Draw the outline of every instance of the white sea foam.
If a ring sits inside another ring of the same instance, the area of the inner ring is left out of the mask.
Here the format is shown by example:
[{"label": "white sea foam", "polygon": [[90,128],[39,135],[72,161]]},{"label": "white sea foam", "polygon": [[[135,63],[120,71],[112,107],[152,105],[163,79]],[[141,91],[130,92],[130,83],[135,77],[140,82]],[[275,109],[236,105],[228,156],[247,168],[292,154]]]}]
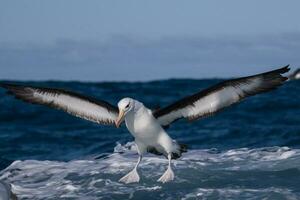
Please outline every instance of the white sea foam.
[{"label": "white sea foam", "polygon": [[165,184],[155,182],[167,167],[167,160],[163,157],[148,155],[144,157],[139,170],[141,177],[140,183],[126,185],[118,182],[119,178],[129,171],[134,167],[137,157],[133,143],[122,145],[118,144],[115,148],[115,152],[105,157],[95,160],[75,160],[67,162],[27,160],[23,161],[16,161],[0,173],[0,180],[11,183],[13,192],[20,198],[29,199],[111,199],[122,198],[141,199],[151,195],[152,199],[171,199],[175,198],[190,199],[208,199],[212,197],[219,200],[223,197],[234,199],[246,198],[261,199],[272,199],[281,198],[296,199],[300,192],[299,188],[300,168],[300,149],[290,149],[286,147],[276,147],[252,149],[244,148],[220,152],[214,149],[204,150],[192,150],[184,154],[182,158],[173,162],[176,177],[173,182]]}]

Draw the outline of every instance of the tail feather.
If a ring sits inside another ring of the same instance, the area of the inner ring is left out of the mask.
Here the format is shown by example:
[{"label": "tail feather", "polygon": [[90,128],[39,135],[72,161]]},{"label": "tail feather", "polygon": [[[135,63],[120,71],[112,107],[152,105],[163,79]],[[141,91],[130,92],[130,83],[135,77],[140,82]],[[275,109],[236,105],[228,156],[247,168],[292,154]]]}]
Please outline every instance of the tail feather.
[{"label": "tail feather", "polygon": [[[173,151],[171,153],[171,158],[173,159],[177,159],[181,157],[182,153],[188,152],[187,151],[187,146],[186,144],[182,144],[175,142],[177,141],[172,141],[174,142],[174,147],[175,147]],[[167,159],[168,157],[168,156],[167,152],[162,149],[164,148],[159,148],[151,146],[148,146],[147,148],[147,152],[150,153],[157,155],[162,155],[166,157]]]},{"label": "tail feather", "polygon": [[176,151],[172,152],[171,157],[173,159],[177,159],[181,157],[182,153],[188,152],[187,151],[187,145],[185,144],[177,143],[177,147]]}]

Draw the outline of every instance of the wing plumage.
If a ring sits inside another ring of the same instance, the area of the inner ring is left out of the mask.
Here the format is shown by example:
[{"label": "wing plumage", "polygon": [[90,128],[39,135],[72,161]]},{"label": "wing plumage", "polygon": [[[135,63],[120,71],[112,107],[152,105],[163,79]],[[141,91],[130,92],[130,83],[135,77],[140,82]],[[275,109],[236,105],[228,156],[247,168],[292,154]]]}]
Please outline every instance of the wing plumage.
[{"label": "wing plumage", "polygon": [[264,73],[246,77],[229,80],[222,82],[218,84],[193,95],[184,98],[168,106],[153,113],[153,114],[157,119],[162,126],[167,126],[171,123],[181,118],[186,118],[189,120],[194,120],[202,118],[213,114],[229,106],[242,100],[246,97],[269,91],[276,88],[284,83],[288,79],[280,75],[289,71],[289,65],[276,70]]},{"label": "wing plumage", "polygon": [[0,86],[8,90],[8,93],[11,94],[17,98],[29,103],[45,105],[59,110],[62,110],[70,114],[93,122],[101,124],[113,124],[118,115],[118,108],[104,101],[97,100],[72,92],[60,89],[45,88],[26,86],[10,84],[1,83]]}]

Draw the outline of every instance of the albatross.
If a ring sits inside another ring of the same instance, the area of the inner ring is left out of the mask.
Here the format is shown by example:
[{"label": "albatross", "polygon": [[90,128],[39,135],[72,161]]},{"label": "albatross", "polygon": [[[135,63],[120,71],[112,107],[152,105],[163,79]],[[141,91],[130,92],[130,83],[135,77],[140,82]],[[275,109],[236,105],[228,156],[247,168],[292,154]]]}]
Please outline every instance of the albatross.
[{"label": "albatross", "polygon": [[37,87],[5,83],[1,83],[0,86],[7,89],[8,93],[23,101],[35,104],[40,104],[64,111],[72,115],[100,124],[120,126],[125,121],[126,127],[132,135],[136,144],[139,157],[135,167],[126,175],[119,180],[120,182],[127,183],[139,182],[140,178],[137,169],[142,159],[143,154],[147,152],[165,156],[168,160],[168,165],[167,169],[164,173],[157,181],[164,183],[174,180],[174,173],[172,169],[171,160],[181,157],[182,153],[186,152],[186,146],[180,144],[171,138],[166,131],[166,127],[178,120],[182,118],[192,121],[209,116],[231,105],[239,102],[247,97],[272,90],[283,84],[288,79],[281,75],[289,71],[289,65],[279,69],[251,76],[223,81],[209,88],[179,100],[165,107],[154,111],[148,108],[139,101],[128,97],[121,99],[118,103],[117,107],[103,100],[98,100],[73,92],[61,89]]}]

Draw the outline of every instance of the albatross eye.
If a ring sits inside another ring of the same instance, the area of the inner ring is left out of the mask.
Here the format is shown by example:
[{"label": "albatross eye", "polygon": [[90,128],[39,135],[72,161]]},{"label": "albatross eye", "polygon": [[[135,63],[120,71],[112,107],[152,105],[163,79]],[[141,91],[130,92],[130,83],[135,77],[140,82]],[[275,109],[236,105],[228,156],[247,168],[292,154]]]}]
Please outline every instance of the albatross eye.
[{"label": "albatross eye", "polygon": [[129,104],[127,104],[125,108],[129,108]]}]

